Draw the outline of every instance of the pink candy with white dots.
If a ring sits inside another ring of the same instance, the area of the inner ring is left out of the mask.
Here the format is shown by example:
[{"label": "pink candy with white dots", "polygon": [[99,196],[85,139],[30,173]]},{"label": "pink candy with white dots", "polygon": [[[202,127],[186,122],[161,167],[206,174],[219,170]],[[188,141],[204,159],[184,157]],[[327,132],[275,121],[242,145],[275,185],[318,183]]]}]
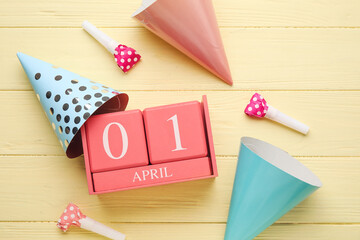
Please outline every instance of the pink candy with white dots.
[{"label": "pink candy with white dots", "polygon": [[115,59],[115,60],[120,68],[126,73],[128,71],[140,60],[141,56],[133,49],[124,45],[121,44],[117,47],[116,47],[114,55]]},{"label": "pink candy with white dots", "polygon": [[65,232],[68,230],[71,225],[75,225],[79,227],[81,226],[81,222],[80,224],[79,220],[86,217],[86,215],[82,214],[80,210],[75,204],[69,203],[68,205],[61,216],[60,217],[57,224],[58,227]]},{"label": "pink candy with white dots", "polygon": [[249,104],[247,106],[244,111],[247,115],[256,117],[260,118],[265,117],[266,114],[268,110],[268,106],[265,100],[260,94],[256,93],[252,96],[252,97]]}]

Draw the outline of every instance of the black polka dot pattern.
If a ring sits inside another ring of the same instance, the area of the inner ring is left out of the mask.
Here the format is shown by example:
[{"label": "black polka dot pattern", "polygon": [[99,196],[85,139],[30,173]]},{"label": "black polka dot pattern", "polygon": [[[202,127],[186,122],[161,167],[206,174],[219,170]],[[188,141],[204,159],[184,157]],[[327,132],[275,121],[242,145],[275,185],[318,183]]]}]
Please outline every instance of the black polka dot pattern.
[{"label": "black polka dot pattern", "polygon": [[84,107],[85,110],[89,110],[91,108],[91,104],[87,103],[89,104],[85,104]]},{"label": "black polka dot pattern", "polygon": [[63,110],[66,111],[69,109],[69,104],[67,103],[66,102],[63,106]]},{"label": "black polka dot pattern", "polygon": [[72,93],[72,89],[70,88],[69,88],[65,90],[65,94],[68,95],[70,95]]},{"label": "black polka dot pattern", "polygon": [[36,73],[35,75],[35,79],[38,80],[40,79],[41,75],[40,73]]},{"label": "black polka dot pattern", "polygon": [[59,102],[61,98],[60,95],[56,95],[54,98],[54,100],[55,102]]},{"label": "black polka dot pattern", "polygon": [[82,108],[81,105],[77,105],[75,108],[75,110],[76,112],[80,112]]},{"label": "black polka dot pattern", "polygon": [[[94,82],[90,83],[88,80],[67,78],[67,75],[62,76],[62,70],[54,70],[58,72],[50,77],[52,84],[56,84],[52,88],[44,86],[46,90],[38,96],[48,107],[46,111],[51,122],[52,127],[58,136],[65,150],[73,138],[75,134],[79,133],[80,128],[84,122],[90,118],[94,111],[108,101],[114,96],[110,93],[117,94],[113,89],[109,89],[105,86],[100,85]],[[34,71],[32,80],[44,80],[44,73]]]},{"label": "black polka dot pattern", "polygon": [[75,116],[74,123],[77,124],[80,122],[80,119],[81,121],[80,117],[77,116],[76,118]]},{"label": "black polka dot pattern", "polygon": [[85,120],[89,118],[90,117],[90,113],[86,112],[83,116],[83,117]]},{"label": "black polka dot pattern", "polygon": [[77,126],[76,128],[75,126],[72,131],[74,135],[75,133],[76,135],[76,133],[78,130]]}]

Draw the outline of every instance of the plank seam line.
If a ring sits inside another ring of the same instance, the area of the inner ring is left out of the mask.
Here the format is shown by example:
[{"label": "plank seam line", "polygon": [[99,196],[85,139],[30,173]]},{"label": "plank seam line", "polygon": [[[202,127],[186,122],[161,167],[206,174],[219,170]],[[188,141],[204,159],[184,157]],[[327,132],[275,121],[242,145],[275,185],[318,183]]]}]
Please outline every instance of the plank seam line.
[{"label": "plank seam line", "polygon": [[[155,88],[154,90],[146,89],[143,90],[139,89],[135,90],[131,89],[125,90],[127,89],[122,89],[122,92],[176,92],[207,92],[205,91],[212,92],[251,92],[255,91],[270,92],[360,92],[360,89],[225,89],[221,90],[217,89],[201,89],[197,90],[191,89],[186,90],[164,89],[156,90]],[[30,89],[2,89],[0,92],[31,92],[34,90]]]},{"label": "plank seam line", "polygon": [[[360,26],[219,26],[220,29],[232,29],[230,28],[237,29],[360,29]],[[46,29],[50,28],[57,29],[81,29],[81,24],[79,21],[79,26],[0,26],[0,28],[4,29],[8,28],[9,29],[30,28]],[[145,29],[144,27],[140,26],[98,26],[96,27],[101,28],[126,29]]]},{"label": "plank seam line", "polygon": [[[107,222],[101,221],[105,223],[122,224],[226,224],[226,222],[121,222],[113,221]],[[360,222],[332,222],[334,223],[321,222],[315,223],[317,222],[292,222],[294,223],[288,222],[280,222],[278,223],[273,223],[276,225],[360,225]],[[52,223],[56,224],[58,222],[56,221],[20,221],[22,220],[16,221],[8,221],[0,220],[0,223]]]}]

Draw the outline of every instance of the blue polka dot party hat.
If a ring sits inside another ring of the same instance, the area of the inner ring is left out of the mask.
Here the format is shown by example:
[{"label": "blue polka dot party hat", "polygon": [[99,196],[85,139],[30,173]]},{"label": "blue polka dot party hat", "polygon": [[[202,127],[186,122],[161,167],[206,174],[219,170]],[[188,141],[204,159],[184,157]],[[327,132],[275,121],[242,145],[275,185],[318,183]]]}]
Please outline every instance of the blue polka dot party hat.
[{"label": "blue polka dot party hat", "polygon": [[121,111],[125,109],[128,101],[127,94],[119,92],[111,88],[107,87],[74,73],[61,68],[58,68],[51,64],[22,53],[16,53],[31,83],[35,93],[43,108],[58,138],[61,145],[69,158],[73,158],[79,156],[83,153],[80,128],[91,115],[95,114]]}]

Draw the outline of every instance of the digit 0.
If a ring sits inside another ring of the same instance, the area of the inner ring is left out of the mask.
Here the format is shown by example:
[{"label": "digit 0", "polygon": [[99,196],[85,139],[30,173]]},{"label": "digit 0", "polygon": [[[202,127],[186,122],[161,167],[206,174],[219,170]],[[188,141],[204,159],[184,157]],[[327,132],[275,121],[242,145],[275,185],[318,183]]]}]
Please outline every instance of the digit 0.
[{"label": "digit 0", "polygon": [[[121,124],[116,122],[111,122],[113,123],[109,123],[105,128],[103,134],[103,146],[106,153],[110,158],[115,159],[120,159],[125,156],[126,153],[128,148],[128,138],[126,130]],[[120,130],[122,137],[123,146],[121,155],[117,157],[113,156],[113,155],[111,152],[109,145],[109,140],[108,136],[109,132],[109,128],[113,125],[116,125]]]}]

